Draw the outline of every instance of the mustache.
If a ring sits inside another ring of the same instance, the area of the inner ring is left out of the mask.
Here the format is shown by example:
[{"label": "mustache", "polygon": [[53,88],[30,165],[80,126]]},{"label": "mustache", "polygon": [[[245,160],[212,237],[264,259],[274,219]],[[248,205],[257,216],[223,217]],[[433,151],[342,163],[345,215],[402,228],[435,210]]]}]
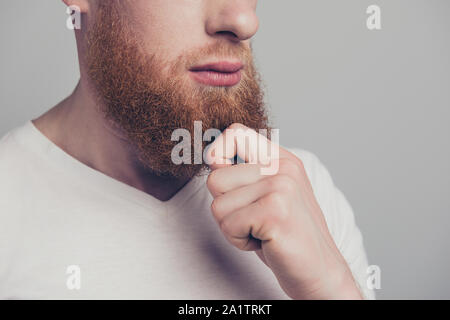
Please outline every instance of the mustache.
[{"label": "mustache", "polygon": [[188,51],[187,50],[181,53],[176,59],[176,61],[183,61],[183,67],[189,70],[196,66],[197,66],[206,62],[227,61],[240,61],[244,66],[248,66],[252,61],[252,48],[251,43],[245,43],[241,42],[237,43],[232,43],[226,40],[217,40],[215,43],[209,44],[199,48],[195,48]]}]

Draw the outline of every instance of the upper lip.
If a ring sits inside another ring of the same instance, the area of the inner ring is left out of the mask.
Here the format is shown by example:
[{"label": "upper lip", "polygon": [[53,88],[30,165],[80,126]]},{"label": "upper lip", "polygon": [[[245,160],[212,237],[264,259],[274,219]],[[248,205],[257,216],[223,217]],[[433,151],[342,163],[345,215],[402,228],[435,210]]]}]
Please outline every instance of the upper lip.
[{"label": "upper lip", "polygon": [[243,68],[243,64],[239,62],[238,62],[219,61],[221,62],[210,63],[202,65],[191,67],[190,71],[198,72],[203,71],[209,71],[225,73],[234,73],[239,71]]}]

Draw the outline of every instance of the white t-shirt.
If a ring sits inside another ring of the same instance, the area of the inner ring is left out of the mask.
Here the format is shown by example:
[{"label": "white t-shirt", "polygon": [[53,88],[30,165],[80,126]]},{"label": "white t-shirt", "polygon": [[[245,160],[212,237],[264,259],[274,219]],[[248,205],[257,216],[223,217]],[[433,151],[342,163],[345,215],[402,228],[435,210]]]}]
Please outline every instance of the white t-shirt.
[{"label": "white t-shirt", "polygon": [[[221,233],[210,211],[212,198],[206,186],[206,176],[194,178],[166,203],[88,167],[66,153],[47,138],[30,122],[10,132],[0,140],[0,299],[290,299],[280,287],[270,269],[252,252],[243,252],[230,245]],[[367,289],[367,261],[360,232],[355,223],[352,210],[342,193],[334,185],[326,169],[313,154],[300,149],[289,149],[303,161],[316,196],[325,216],[330,232],[352,271],[366,298],[374,298],[373,292]]]}]

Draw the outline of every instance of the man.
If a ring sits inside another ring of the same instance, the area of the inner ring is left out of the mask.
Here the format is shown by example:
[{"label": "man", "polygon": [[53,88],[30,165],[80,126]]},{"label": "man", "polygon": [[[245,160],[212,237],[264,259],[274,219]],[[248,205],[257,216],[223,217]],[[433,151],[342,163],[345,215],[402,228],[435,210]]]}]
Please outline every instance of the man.
[{"label": "man", "polygon": [[[313,154],[299,149],[284,149],[255,131],[270,128],[258,76],[252,60],[250,41],[257,30],[256,0],[110,0],[63,0],[68,5],[80,8],[82,29],[76,30],[81,76],[79,84],[71,96],[42,116],[7,134],[0,143],[0,298],[50,298],[220,299],[350,299],[373,298],[373,294],[366,286],[367,261],[360,232],[355,224],[352,210],[343,195],[334,185],[327,171]],[[223,133],[212,142],[203,140],[200,147],[209,147],[201,163],[175,163],[174,155],[192,158],[190,147],[177,152],[173,134],[178,129],[186,129],[194,142],[195,123],[200,123],[202,131],[214,128]],[[252,161],[249,156],[256,148],[254,139],[246,146],[235,135],[247,132],[278,151],[270,154],[270,162]],[[273,162],[277,170],[270,174],[261,174]],[[238,157],[244,163],[233,164]]]}]

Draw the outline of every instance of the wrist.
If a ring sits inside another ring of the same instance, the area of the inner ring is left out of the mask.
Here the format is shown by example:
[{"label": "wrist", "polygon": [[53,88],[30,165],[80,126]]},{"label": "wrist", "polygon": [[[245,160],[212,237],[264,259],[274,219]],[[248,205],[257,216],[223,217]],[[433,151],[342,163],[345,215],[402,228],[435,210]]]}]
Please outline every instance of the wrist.
[{"label": "wrist", "polygon": [[344,270],[340,273],[333,276],[333,279],[330,280],[329,291],[330,296],[325,299],[338,300],[360,300],[364,299],[362,294],[349,268],[345,266]]}]

